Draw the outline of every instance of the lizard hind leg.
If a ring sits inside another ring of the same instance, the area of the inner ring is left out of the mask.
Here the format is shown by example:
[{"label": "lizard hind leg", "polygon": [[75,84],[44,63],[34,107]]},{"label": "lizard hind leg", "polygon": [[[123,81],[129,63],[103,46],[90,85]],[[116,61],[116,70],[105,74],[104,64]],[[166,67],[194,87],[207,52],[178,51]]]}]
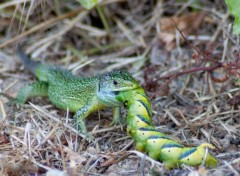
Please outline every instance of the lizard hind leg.
[{"label": "lizard hind leg", "polygon": [[21,89],[18,93],[16,98],[13,101],[13,103],[22,104],[24,103],[31,97],[43,96],[47,96],[48,94],[48,83],[40,81],[36,82],[29,84]]}]

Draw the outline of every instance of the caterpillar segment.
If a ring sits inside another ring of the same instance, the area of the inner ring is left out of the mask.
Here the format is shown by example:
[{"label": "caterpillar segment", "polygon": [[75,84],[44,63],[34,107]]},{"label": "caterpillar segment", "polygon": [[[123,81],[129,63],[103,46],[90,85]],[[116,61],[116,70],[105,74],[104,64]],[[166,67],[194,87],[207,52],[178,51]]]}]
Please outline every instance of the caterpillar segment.
[{"label": "caterpillar segment", "polygon": [[197,147],[188,148],[184,147],[182,152],[179,158],[179,162],[180,164],[184,164],[193,166],[197,166],[205,163],[205,165],[212,168],[216,167],[217,163],[216,159],[209,153],[207,151],[208,148],[212,149],[216,148],[214,146],[208,143],[204,143]]},{"label": "caterpillar segment", "polygon": [[154,135],[163,135],[163,134],[156,130],[155,129],[153,126],[149,126],[145,127],[139,128],[137,130],[133,132],[132,130],[132,136],[131,136],[134,140],[135,141],[136,149],[142,152],[146,151],[147,145],[146,147],[147,143],[147,142],[150,137]]},{"label": "caterpillar segment", "polygon": [[148,98],[143,88],[139,87],[139,88],[127,91],[117,93],[117,99],[123,103],[127,109],[127,131],[130,136],[134,139],[137,150],[144,152],[150,157],[156,160],[164,163],[168,169],[180,167],[183,163],[190,166],[198,166],[204,164],[209,167],[214,168],[217,164],[217,160],[208,152],[207,148],[214,149],[213,145],[206,143],[202,144],[196,147],[185,147],[172,139],[168,137],[164,134],[156,130],[153,125],[151,120],[152,114],[152,109]]},{"label": "caterpillar segment", "polygon": [[184,146],[180,144],[176,143],[167,143],[165,144],[164,144],[160,150],[161,150],[159,156],[159,160],[163,162],[166,166],[167,168],[172,169],[170,168],[175,168],[180,166],[179,159],[179,158],[182,153]]},{"label": "caterpillar segment", "polygon": [[[164,144],[175,145],[179,145],[177,146],[182,147],[184,146],[180,145],[179,144],[168,137],[162,134],[162,133],[159,135],[153,135],[147,139],[146,149],[146,153],[152,158],[156,160],[160,160],[159,159],[161,152],[162,151],[158,149],[162,149],[167,148],[167,145]],[[163,160],[162,158],[161,160]]]}]

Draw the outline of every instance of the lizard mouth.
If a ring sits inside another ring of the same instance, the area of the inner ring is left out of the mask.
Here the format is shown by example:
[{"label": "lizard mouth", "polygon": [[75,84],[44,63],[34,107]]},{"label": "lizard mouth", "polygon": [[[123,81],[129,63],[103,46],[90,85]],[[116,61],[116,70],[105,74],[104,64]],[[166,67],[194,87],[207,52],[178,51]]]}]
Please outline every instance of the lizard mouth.
[{"label": "lizard mouth", "polygon": [[111,92],[115,95],[117,95],[121,92],[125,92],[130,91],[136,89],[137,89],[141,86],[137,85],[139,86],[135,86],[134,88],[125,90],[114,90]]}]

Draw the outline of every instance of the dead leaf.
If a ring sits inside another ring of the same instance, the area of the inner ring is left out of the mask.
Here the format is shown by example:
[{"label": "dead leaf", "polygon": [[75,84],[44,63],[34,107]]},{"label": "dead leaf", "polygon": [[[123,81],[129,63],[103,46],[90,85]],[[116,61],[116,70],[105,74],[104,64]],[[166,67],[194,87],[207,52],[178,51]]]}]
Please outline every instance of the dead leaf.
[{"label": "dead leaf", "polygon": [[65,158],[68,160],[72,161],[72,160],[76,162],[77,164],[81,164],[85,162],[86,162],[86,158],[83,157],[79,154],[73,151],[69,148],[68,147],[64,147],[64,151],[66,154]]},{"label": "dead leaf", "polygon": [[117,163],[126,158],[129,154],[124,152],[119,152],[113,153],[109,152],[109,153],[102,155],[102,156],[106,158],[106,161],[102,163],[101,162],[101,166],[106,166],[104,167],[109,166],[110,166]]},{"label": "dead leaf", "polygon": [[[175,41],[176,37],[176,33],[177,27],[182,33],[186,38],[189,34],[194,34],[198,29],[202,22],[204,17],[205,17],[205,13],[199,12],[192,12],[194,13],[190,13],[182,15],[178,17],[174,17],[176,16],[161,18],[160,21],[160,26],[161,32],[158,34],[161,41],[163,41],[165,44],[166,49],[169,51],[173,49],[176,46]],[[184,41],[184,40],[181,36],[180,40],[182,44]]]},{"label": "dead leaf", "polygon": [[208,175],[208,170],[204,167],[199,167],[199,170],[198,168],[197,172],[199,176],[204,176]]},{"label": "dead leaf", "polygon": [[0,134],[0,145],[6,144],[10,142],[9,141],[8,137],[4,134]]}]

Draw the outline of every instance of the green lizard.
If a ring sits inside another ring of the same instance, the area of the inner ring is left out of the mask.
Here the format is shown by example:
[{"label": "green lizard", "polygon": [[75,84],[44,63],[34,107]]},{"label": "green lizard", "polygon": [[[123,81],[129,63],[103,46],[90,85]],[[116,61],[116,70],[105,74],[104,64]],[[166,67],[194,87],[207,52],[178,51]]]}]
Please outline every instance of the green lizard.
[{"label": "green lizard", "polygon": [[109,107],[113,108],[113,116],[114,116],[112,124],[119,123],[120,113],[120,107],[122,106],[122,102],[118,101],[116,98],[116,94],[122,91],[130,90],[139,87],[138,83],[129,73],[121,71],[114,71],[93,77],[89,78],[81,78],[74,75],[69,71],[63,69],[48,65],[42,64],[39,62],[29,59],[25,53],[21,49],[17,49],[17,53],[23,65],[33,73],[37,77],[38,81],[30,84],[24,87],[18,92],[17,96],[14,101],[15,102],[21,104],[26,102],[28,98],[32,97],[41,96],[48,96],[50,100],[53,104],[59,108],[75,112],[74,116],[75,126],[80,132],[85,134],[87,139],[90,140],[93,138],[87,132],[84,119],[93,112]]}]

